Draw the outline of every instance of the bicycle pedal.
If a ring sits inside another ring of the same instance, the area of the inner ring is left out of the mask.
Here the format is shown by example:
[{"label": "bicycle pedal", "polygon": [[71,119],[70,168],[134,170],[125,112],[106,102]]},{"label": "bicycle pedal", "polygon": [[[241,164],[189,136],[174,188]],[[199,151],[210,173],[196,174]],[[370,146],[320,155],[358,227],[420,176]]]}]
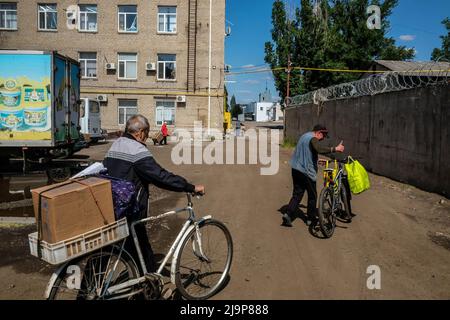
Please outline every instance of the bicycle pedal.
[{"label": "bicycle pedal", "polygon": [[163,290],[161,294],[161,299],[164,300],[168,300],[172,298],[174,292],[171,288],[167,288]]}]

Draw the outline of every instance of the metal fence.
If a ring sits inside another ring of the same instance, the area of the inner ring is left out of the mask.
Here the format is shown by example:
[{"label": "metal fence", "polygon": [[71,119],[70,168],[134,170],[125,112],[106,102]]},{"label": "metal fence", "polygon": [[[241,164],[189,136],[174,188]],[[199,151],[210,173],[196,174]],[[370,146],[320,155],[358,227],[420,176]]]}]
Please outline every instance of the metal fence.
[{"label": "metal fence", "polygon": [[286,99],[286,108],[295,108],[307,104],[313,104],[320,105],[327,101],[379,94],[387,92],[399,91],[404,90],[441,84],[449,84],[450,80],[450,64],[445,64],[437,62],[416,63],[412,69],[400,71],[390,71],[371,75],[365,78],[351,82],[332,86],[320,89],[301,95]]}]

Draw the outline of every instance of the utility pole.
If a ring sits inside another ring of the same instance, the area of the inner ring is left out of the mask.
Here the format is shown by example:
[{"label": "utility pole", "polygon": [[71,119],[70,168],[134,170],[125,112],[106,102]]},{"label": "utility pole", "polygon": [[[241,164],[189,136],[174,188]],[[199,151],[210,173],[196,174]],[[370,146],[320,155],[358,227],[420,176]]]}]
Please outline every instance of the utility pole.
[{"label": "utility pole", "polygon": [[288,63],[286,71],[287,73],[287,85],[286,96],[284,104],[285,104],[285,109],[283,113],[283,139],[286,139],[286,110],[287,104],[290,99],[289,100],[290,94],[290,77],[292,69],[292,65],[291,60],[290,53],[288,53]]},{"label": "utility pole", "polygon": [[288,55],[288,65],[286,70],[287,74],[287,85],[286,98],[289,98],[290,96],[290,77],[292,68],[291,67],[290,52]]}]

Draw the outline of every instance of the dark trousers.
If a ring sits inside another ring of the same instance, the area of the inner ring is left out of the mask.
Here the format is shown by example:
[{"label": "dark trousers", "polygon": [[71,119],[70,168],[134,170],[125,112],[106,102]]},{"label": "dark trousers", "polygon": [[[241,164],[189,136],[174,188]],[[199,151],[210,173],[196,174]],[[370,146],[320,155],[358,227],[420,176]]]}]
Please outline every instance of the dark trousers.
[{"label": "dark trousers", "polygon": [[310,218],[314,218],[316,215],[317,192],[316,187],[316,182],[311,179],[306,175],[299,171],[292,168],[293,190],[293,194],[288,206],[287,213],[292,219],[294,219],[299,209],[299,206],[305,192],[306,191],[308,195],[307,214]]},{"label": "dark trousers", "polygon": [[164,136],[161,142],[161,145],[167,145],[167,136]]},{"label": "dark trousers", "polygon": [[351,202],[352,196],[349,184],[347,175],[343,175],[342,178],[341,182],[342,182],[344,188],[345,188],[347,200],[348,208],[348,214],[352,214]]},{"label": "dark trousers", "polygon": [[[148,272],[156,272],[156,263],[154,258],[154,254],[149,241],[145,224],[140,224],[135,226],[136,235],[138,239],[145,264]],[[131,227],[130,229],[130,237],[126,238],[125,248],[132,256],[135,261],[138,265],[139,269],[141,269],[141,264],[136,249],[133,238],[131,235]]]}]

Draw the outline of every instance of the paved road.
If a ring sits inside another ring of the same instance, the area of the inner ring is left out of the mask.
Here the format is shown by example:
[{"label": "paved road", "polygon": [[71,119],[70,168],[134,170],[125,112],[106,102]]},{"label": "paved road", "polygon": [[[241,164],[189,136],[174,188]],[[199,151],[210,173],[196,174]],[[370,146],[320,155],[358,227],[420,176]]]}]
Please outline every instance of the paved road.
[{"label": "paved road", "polygon": [[[230,283],[215,299],[450,299],[450,239],[450,202],[435,194],[427,193],[382,177],[371,175],[372,189],[353,199],[353,210],[357,215],[352,224],[340,224],[333,238],[328,240],[321,239],[299,219],[295,220],[293,229],[282,227],[280,209],[289,201],[291,190],[291,180],[288,160],[293,150],[281,149],[279,174],[272,176],[260,176],[260,165],[193,165],[175,166],[170,159],[171,148],[150,146],[151,150],[159,162],[170,170],[185,176],[192,182],[206,184],[207,196],[195,202],[197,213],[201,215],[211,214],[226,223],[233,236],[235,250]],[[34,227],[20,228],[2,227],[0,233],[0,299],[40,299],[52,269],[28,254],[26,234],[32,231]],[[172,239],[181,220],[172,219],[152,227],[150,231],[156,253],[162,253]],[[183,195],[154,189],[152,215],[185,204]],[[381,290],[368,290],[367,285],[367,268],[372,265],[380,266],[381,274]],[[101,159],[109,145],[100,145],[84,151],[96,159]]]}]

